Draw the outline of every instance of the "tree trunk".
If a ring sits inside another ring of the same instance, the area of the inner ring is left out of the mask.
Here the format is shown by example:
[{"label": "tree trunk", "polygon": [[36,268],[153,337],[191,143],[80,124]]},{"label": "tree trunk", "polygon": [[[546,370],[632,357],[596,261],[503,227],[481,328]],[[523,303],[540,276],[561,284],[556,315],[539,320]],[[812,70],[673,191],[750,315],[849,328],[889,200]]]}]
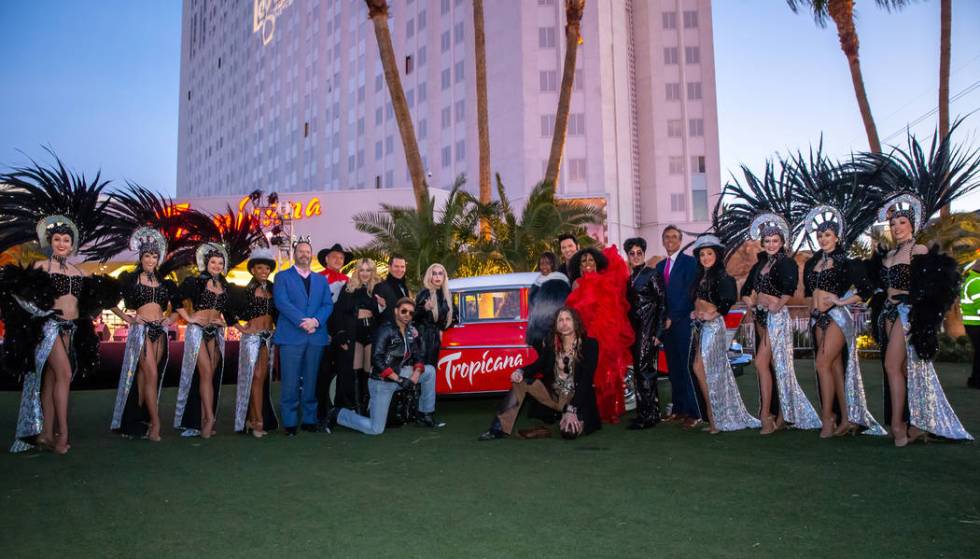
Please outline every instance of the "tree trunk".
[{"label": "tree trunk", "polygon": [[557,110],[552,144],[550,152],[548,165],[544,179],[551,183],[553,189],[557,192],[557,185],[566,134],[576,63],[577,49],[581,36],[580,26],[586,0],[566,0],[566,49],[559,100]]},{"label": "tree trunk", "polygon": [[[486,55],[483,0],[473,0],[473,7],[476,75],[476,97],[479,155],[479,199],[482,204],[489,204],[491,200],[490,165],[490,146],[489,142]],[[481,218],[480,223],[481,236],[484,241],[489,241],[491,237],[490,222],[485,218]]]},{"label": "tree trunk", "polygon": [[828,11],[836,26],[842,50],[847,58],[857,101],[868,139],[871,151],[875,153],[881,153],[881,146],[865,88],[858,55],[859,47],[859,42],[854,22],[853,12],[854,4],[853,0],[830,0],[828,4]]},{"label": "tree trunk", "polygon": [[[939,80],[939,100],[938,104],[939,118],[939,138],[945,138],[949,131],[950,126],[949,117],[949,93],[951,46],[951,0],[940,0],[941,20],[940,51]],[[940,216],[944,217],[950,215],[950,205],[945,205],[940,212]]]},{"label": "tree trunk", "polygon": [[417,208],[420,212],[428,200],[428,192],[425,180],[425,173],[408,105],[402,85],[387,23],[388,13],[388,4],[386,0],[365,0],[370,18],[373,22],[385,78],[388,88],[400,134],[411,179]]}]

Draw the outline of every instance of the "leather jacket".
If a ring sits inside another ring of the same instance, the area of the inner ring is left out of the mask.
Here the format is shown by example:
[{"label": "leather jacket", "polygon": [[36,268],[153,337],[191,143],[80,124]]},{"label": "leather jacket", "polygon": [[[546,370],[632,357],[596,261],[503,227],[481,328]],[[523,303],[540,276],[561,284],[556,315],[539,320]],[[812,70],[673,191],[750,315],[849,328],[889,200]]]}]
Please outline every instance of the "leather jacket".
[{"label": "leather jacket", "polygon": [[662,279],[655,269],[645,266],[631,269],[630,280],[627,291],[630,308],[629,318],[635,334],[634,355],[635,370],[646,372],[656,370],[657,349],[653,344],[653,338],[662,336],[667,313],[666,304],[666,293]]},{"label": "leather jacket", "polygon": [[402,368],[407,366],[419,369],[423,369],[421,341],[418,331],[412,323],[406,325],[404,333],[400,331],[395,322],[385,322],[376,329],[372,347],[372,369],[371,378],[378,380],[386,380],[386,377],[392,373],[398,374]]}]

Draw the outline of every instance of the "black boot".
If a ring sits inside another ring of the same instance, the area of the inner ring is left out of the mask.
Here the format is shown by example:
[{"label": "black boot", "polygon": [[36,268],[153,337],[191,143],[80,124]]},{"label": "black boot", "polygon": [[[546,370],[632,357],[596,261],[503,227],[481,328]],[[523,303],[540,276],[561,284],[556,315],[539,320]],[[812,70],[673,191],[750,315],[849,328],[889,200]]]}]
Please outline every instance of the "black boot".
[{"label": "black boot", "polygon": [[635,376],[636,388],[637,404],[636,408],[637,414],[627,429],[636,430],[640,430],[654,427],[660,421],[658,392],[656,382],[656,372],[651,373],[641,373]]},{"label": "black boot", "polygon": [[487,441],[505,438],[509,435],[503,432],[501,424],[498,417],[495,417],[489,429],[478,437],[478,441]]},{"label": "black boot", "polygon": [[440,428],[445,426],[446,423],[435,420],[433,414],[431,413],[418,412],[416,419],[416,424],[423,427],[434,428]]}]

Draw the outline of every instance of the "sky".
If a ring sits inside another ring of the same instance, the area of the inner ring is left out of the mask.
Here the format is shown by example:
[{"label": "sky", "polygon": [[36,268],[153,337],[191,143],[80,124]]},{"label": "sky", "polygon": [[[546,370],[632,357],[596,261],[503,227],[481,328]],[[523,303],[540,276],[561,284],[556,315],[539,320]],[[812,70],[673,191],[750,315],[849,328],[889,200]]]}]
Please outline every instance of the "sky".
[{"label": "sky", "polygon": [[[73,170],[90,175],[102,169],[104,177],[119,181],[131,180],[169,194],[175,193],[177,142],[181,2],[177,0],[33,0],[29,2],[0,1],[0,17],[5,29],[0,54],[0,73],[5,81],[0,109],[0,168],[26,164],[29,157],[45,163],[51,161],[42,146],[50,146]],[[743,163],[757,170],[774,154],[805,150],[823,138],[825,151],[837,157],[868,148],[846,63],[833,28],[819,29],[808,14],[793,14],[782,0],[713,0],[713,19],[720,136],[722,182]],[[906,125],[936,108],[938,92],[939,0],[919,1],[899,12],[889,13],[875,7],[871,0],[857,0],[860,53],[867,91],[883,144],[903,144]],[[952,116],[974,114],[962,125],[959,140],[980,148],[980,0],[953,0],[951,96],[967,91],[951,105]],[[938,119],[933,114],[911,130],[918,135],[930,138]],[[953,209],[980,209],[980,192],[958,203]]]}]

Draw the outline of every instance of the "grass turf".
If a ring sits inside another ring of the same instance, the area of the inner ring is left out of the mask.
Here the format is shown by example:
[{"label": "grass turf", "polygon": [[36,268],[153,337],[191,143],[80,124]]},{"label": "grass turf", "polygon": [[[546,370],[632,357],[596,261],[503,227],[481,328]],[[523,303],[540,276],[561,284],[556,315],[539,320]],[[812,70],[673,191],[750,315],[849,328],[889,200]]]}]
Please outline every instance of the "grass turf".
[{"label": "grass turf", "polygon": [[[821,441],[815,432],[788,431],[762,438],[754,430],[712,436],[666,424],[640,433],[613,425],[579,441],[548,440],[476,442],[495,410],[496,398],[439,401],[436,414],[449,425],[439,431],[406,426],[373,438],[340,428],[332,435],[302,433],[293,439],[273,435],[260,441],[231,433],[234,387],[223,387],[217,437],[208,440],[179,438],[168,428],[161,444],[122,440],[107,431],[114,391],[73,392],[71,413],[73,449],[66,458],[47,453],[0,456],[0,554],[4,557],[300,557],[651,557],[730,556],[775,557],[976,557],[980,551],[980,451],[976,444],[929,443],[896,450],[886,438],[852,437]],[[969,431],[980,435],[980,391],[965,389],[966,365],[940,364],[947,395]],[[880,417],[880,370],[875,362],[864,362],[872,411]],[[0,425],[12,434],[19,393],[0,393]],[[750,410],[757,409],[756,375],[750,367],[738,382]],[[797,361],[798,376],[812,398],[815,394],[811,361]],[[161,401],[164,424],[172,420],[175,391],[168,388]],[[669,383],[661,383],[662,400],[669,400]]]}]

